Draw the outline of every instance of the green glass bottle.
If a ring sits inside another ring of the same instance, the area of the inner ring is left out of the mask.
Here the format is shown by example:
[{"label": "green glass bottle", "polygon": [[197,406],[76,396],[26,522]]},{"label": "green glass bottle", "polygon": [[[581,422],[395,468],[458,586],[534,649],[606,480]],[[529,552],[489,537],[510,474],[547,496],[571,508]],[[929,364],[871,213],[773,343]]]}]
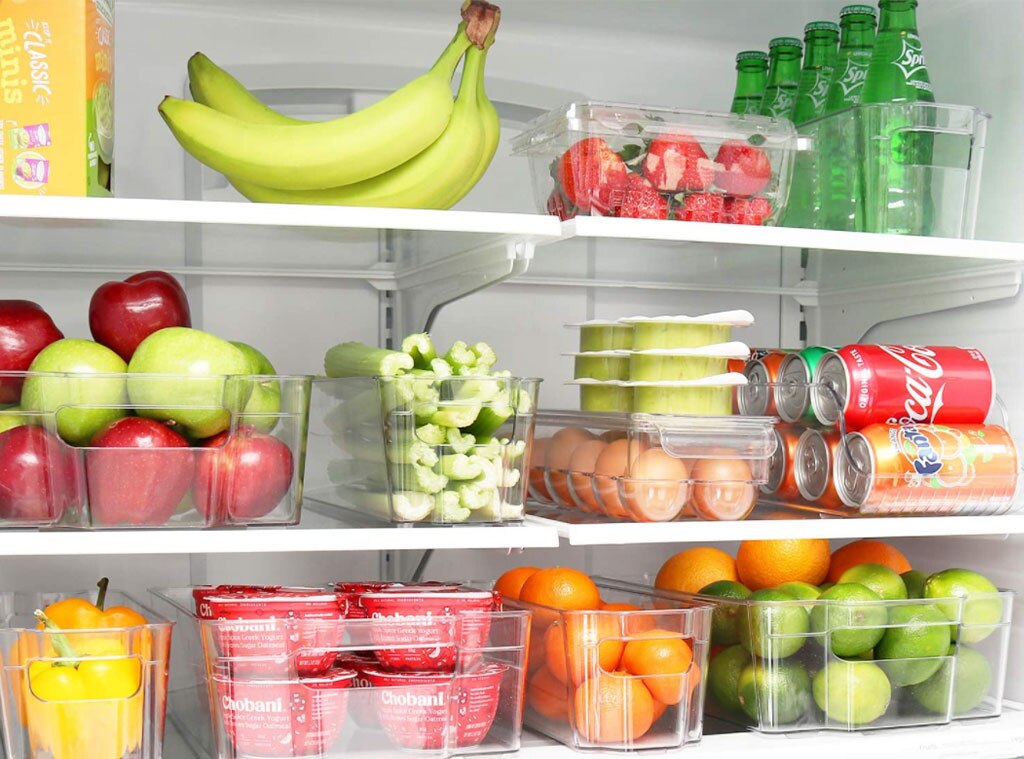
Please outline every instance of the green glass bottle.
[{"label": "green glass bottle", "polygon": [[[865,231],[926,235],[931,233],[934,210],[931,188],[933,177],[932,170],[933,134],[928,131],[933,114],[924,109],[895,106],[865,107],[859,117],[860,144],[864,154],[863,186]],[[882,104],[933,103],[934,96],[917,27],[916,12],[917,0],[880,0],[879,27],[861,98],[863,105]]]},{"label": "green glass bottle", "polygon": [[839,25],[829,21],[814,21],[805,26],[805,41],[804,56],[793,119],[794,123],[801,124],[817,117],[824,113],[829,88],[835,67],[839,34]]},{"label": "green glass bottle", "polygon": [[737,81],[731,108],[731,113],[742,114],[759,114],[767,80],[768,55],[761,51],[741,51],[736,58]]},{"label": "green glass bottle", "polygon": [[[852,112],[820,123],[818,138],[822,147],[821,170],[827,184],[822,193],[823,226],[828,229],[854,231],[864,226],[859,216],[862,212],[861,176],[857,168],[861,160],[857,143],[856,115]],[[877,14],[873,6],[860,4],[845,6],[840,13],[841,38],[836,67],[826,101],[825,114],[831,114],[859,103],[872,54]]]},{"label": "green glass bottle", "polygon": [[764,97],[761,107],[761,115],[791,119],[796,103],[796,95],[799,85],[802,44],[799,39],[791,37],[780,37],[772,39],[769,45],[769,68]]}]

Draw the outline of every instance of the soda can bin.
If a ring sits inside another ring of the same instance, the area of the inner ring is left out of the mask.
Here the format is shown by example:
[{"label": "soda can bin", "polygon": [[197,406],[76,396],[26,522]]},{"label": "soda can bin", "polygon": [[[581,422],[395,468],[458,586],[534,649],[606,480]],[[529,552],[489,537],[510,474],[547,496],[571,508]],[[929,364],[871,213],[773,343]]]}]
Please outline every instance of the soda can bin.
[{"label": "soda can bin", "polygon": [[[107,607],[124,606],[142,614],[148,624],[95,630],[61,630],[67,649],[60,644],[55,633],[40,629],[33,612],[63,599],[81,598],[96,602],[96,593],[0,593],[3,625],[0,629],[0,657],[3,665],[0,695],[3,717],[3,743],[5,759],[45,756],[55,759],[159,759],[162,755],[173,622],[122,593],[107,593]],[[77,672],[88,665],[96,677],[62,699],[61,686],[55,686],[46,672],[54,667],[64,668],[68,651],[80,657]],[[99,697],[89,692],[99,683],[106,689]]]},{"label": "soda can bin", "polygon": [[[647,589],[600,577],[596,582],[605,604],[628,604],[625,610],[565,611],[519,601],[507,601],[508,606],[530,610],[533,614],[527,675],[525,725],[576,750],[602,752],[666,751],[698,742],[702,735],[703,695],[709,648],[712,607],[706,602],[658,598]],[[690,652],[677,666],[643,676],[626,673],[616,659],[627,656],[627,648],[633,641],[640,645],[663,645],[669,651]]]},{"label": "soda can bin", "polygon": [[967,597],[890,600],[820,600],[753,601],[648,589],[659,598],[714,605],[711,644],[722,647],[708,665],[707,714],[763,732],[780,733],[826,730],[849,731],[944,724],[954,720],[997,716],[1002,713],[1014,592],[975,593]]},{"label": "soda can bin", "polygon": [[[311,378],[304,376],[231,375],[227,376],[0,372],[0,384],[18,388],[22,405],[0,411],[0,467],[17,472],[17,486],[0,492],[0,527],[82,529],[180,528],[297,524],[300,518]],[[131,447],[136,435],[146,435],[154,447]],[[259,461],[258,468],[245,467],[244,461]]]},{"label": "soda can bin", "polygon": [[[345,618],[330,621],[280,618],[257,620],[200,619],[192,588],[151,590],[154,598],[180,622],[175,653],[177,665],[170,689],[171,716],[180,733],[195,750],[222,759],[242,759],[256,754],[267,759],[349,754],[396,756],[411,750],[431,757],[516,752],[520,744],[529,614],[519,610],[416,616],[414,608],[403,617]],[[421,656],[452,646],[457,652],[448,671],[393,669],[386,665],[402,657]],[[282,642],[277,651],[225,647],[225,643],[269,638]],[[328,668],[310,672],[301,663],[326,656]],[[308,647],[297,649],[285,641],[306,639]],[[466,631],[487,628],[483,638]]]}]

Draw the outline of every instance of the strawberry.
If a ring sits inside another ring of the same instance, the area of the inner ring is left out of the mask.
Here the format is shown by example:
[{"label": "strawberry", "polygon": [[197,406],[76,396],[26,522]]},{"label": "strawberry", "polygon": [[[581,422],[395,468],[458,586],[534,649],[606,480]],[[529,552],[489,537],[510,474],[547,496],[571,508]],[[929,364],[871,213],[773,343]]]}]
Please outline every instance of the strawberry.
[{"label": "strawberry", "polygon": [[638,174],[630,173],[627,178],[622,201],[617,213],[618,217],[650,219],[667,219],[668,202],[653,186],[648,180]]},{"label": "strawberry", "polygon": [[680,220],[715,223],[724,222],[724,207],[725,197],[712,193],[694,193],[686,197],[682,208],[676,210],[676,218]]},{"label": "strawberry", "polygon": [[715,162],[720,165],[714,179],[715,184],[729,195],[740,197],[748,197],[764,189],[771,177],[771,165],[767,155],[760,149],[743,140],[728,140],[720,146]]},{"label": "strawberry", "polygon": [[558,216],[560,220],[564,221],[576,216],[576,209],[569,204],[560,190],[556,188],[550,194],[546,204],[547,214]]},{"label": "strawberry", "polygon": [[747,198],[734,198],[730,197],[725,199],[724,210],[724,219],[727,223],[753,225],[763,225],[764,221],[771,216],[774,210],[769,200],[763,197]]},{"label": "strawberry", "polygon": [[694,191],[706,189],[713,182],[715,174],[715,166],[697,140],[685,133],[662,135],[650,143],[646,157],[643,163],[643,173],[657,189],[665,192]]},{"label": "strawberry", "polygon": [[559,160],[555,170],[556,178],[560,184],[566,199],[584,213],[592,212],[596,215],[613,215],[622,197],[622,191],[626,182],[627,168],[623,160],[603,138],[592,137],[581,140],[572,146]]}]

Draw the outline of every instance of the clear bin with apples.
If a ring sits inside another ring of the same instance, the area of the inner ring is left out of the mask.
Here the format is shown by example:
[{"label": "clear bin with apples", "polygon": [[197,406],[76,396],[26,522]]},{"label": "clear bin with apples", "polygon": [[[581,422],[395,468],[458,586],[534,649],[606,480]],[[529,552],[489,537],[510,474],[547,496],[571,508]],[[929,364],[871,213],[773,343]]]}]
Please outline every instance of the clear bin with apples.
[{"label": "clear bin with apples", "polygon": [[209,376],[132,373],[90,374],[25,372],[0,374],[0,384],[19,388],[20,406],[0,412],[0,527],[116,528],[207,527],[298,523],[300,515],[301,487],[311,378],[300,376],[239,375]]},{"label": "clear bin with apples", "polygon": [[691,519],[738,520],[746,518],[756,506],[759,485],[767,481],[769,463],[775,444],[772,417],[701,416],[543,411],[537,415],[537,429],[531,454],[528,495],[535,502],[563,510],[639,522],[658,522]]},{"label": "clear bin with apples", "polygon": [[[267,588],[225,593],[219,588],[177,588],[152,591],[160,608],[179,622],[173,652],[177,665],[170,684],[170,717],[187,741],[205,754],[231,759],[255,756],[283,758],[371,753],[390,756],[409,750],[432,757],[516,752],[520,744],[529,624],[528,611],[502,609],[491,592],[451,585],[396,587],[397,583],[340,583],[333,589]],[[231,602],[254,591],[256,596],[275,596],[290,607],[289,616],[256,619],[238,606],[216,605],[217,594]],[[373,617],[340,586],[360,586],[377,600]],[[460,597],[466,599],[467,606],[455,608]]]},{"label": "clear bin with apples", "polygon": [[[85,629],[64,620],[74,614],[85,617],[84,605],[100,603],[95,591],[88,593],[40,593],[0,592],[0,650],[4,651],[0,674],[3,750],[4,759],[44,756],[61,759],[160,759],[162,754],[173,621],[121,593],[107,593],[101,629]],[[34,612],[43,609],[51,621],[62,620],[59,631],[43,629]],[[57,607],[74,603],[74,612],[61,613]]]},{"label": "clear bin with apples", "polygon": [[567,219],[580,215],[775,226],[786,205],[797,135],[792,122],[767,117],[586,101],[574,102],[537,118],[514,142],[515,153],[529,159],[538,210]]},{"label": "clear bin with apples", "polygon": [[441,377],[406,375],[390,377],[351,377],[313,381],[306,496],[321,503],[354,512],[371,519],[410,524],[506,523],[524,519],[526,462],[532,436],[540,380],[501,375]]}]

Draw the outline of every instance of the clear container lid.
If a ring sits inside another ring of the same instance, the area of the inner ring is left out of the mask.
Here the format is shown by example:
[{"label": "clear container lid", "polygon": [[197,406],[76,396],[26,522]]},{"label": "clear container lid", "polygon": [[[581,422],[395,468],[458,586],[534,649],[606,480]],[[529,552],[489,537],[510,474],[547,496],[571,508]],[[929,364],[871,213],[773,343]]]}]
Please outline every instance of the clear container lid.
[{"label": "clear container lid", "polygon": [[721,343],[698,347],[680,348],[649,349],[634,351],[617,351],[628,355],[678,357],[706,357],[732,359],[747,359],[750,355],[750,348],[745,343],[733,341],[731,342]]},{"label": "clear container lid", "polygon": [[726,325],[736,327],[744,327],[751,326],[754,322],[754,316],[747,310],[732,310],[695,316],[683,315],[666,315],[650,317],[642,316],[624,317],[619,322],[632,325],[643,323],[691,324]]},{"label": "clear container lid", "polygon": [[568,323],[564,325],[567,328],[572,329],[588,327],[609,327],[625,329],[630,328],[630,325],[626,324],[619,320],[612,320],[594,319],[589,321]]},{"label": "clear container lid", "polygon": [[570,385],[595,385],[629,387],[653,387],[674,388],[743,386],[748,384],[747,376],[739,373],[733,372],[690,380],[642,381],[607,380],[598,380],[587,378],[580,378],[565,382]]}]

